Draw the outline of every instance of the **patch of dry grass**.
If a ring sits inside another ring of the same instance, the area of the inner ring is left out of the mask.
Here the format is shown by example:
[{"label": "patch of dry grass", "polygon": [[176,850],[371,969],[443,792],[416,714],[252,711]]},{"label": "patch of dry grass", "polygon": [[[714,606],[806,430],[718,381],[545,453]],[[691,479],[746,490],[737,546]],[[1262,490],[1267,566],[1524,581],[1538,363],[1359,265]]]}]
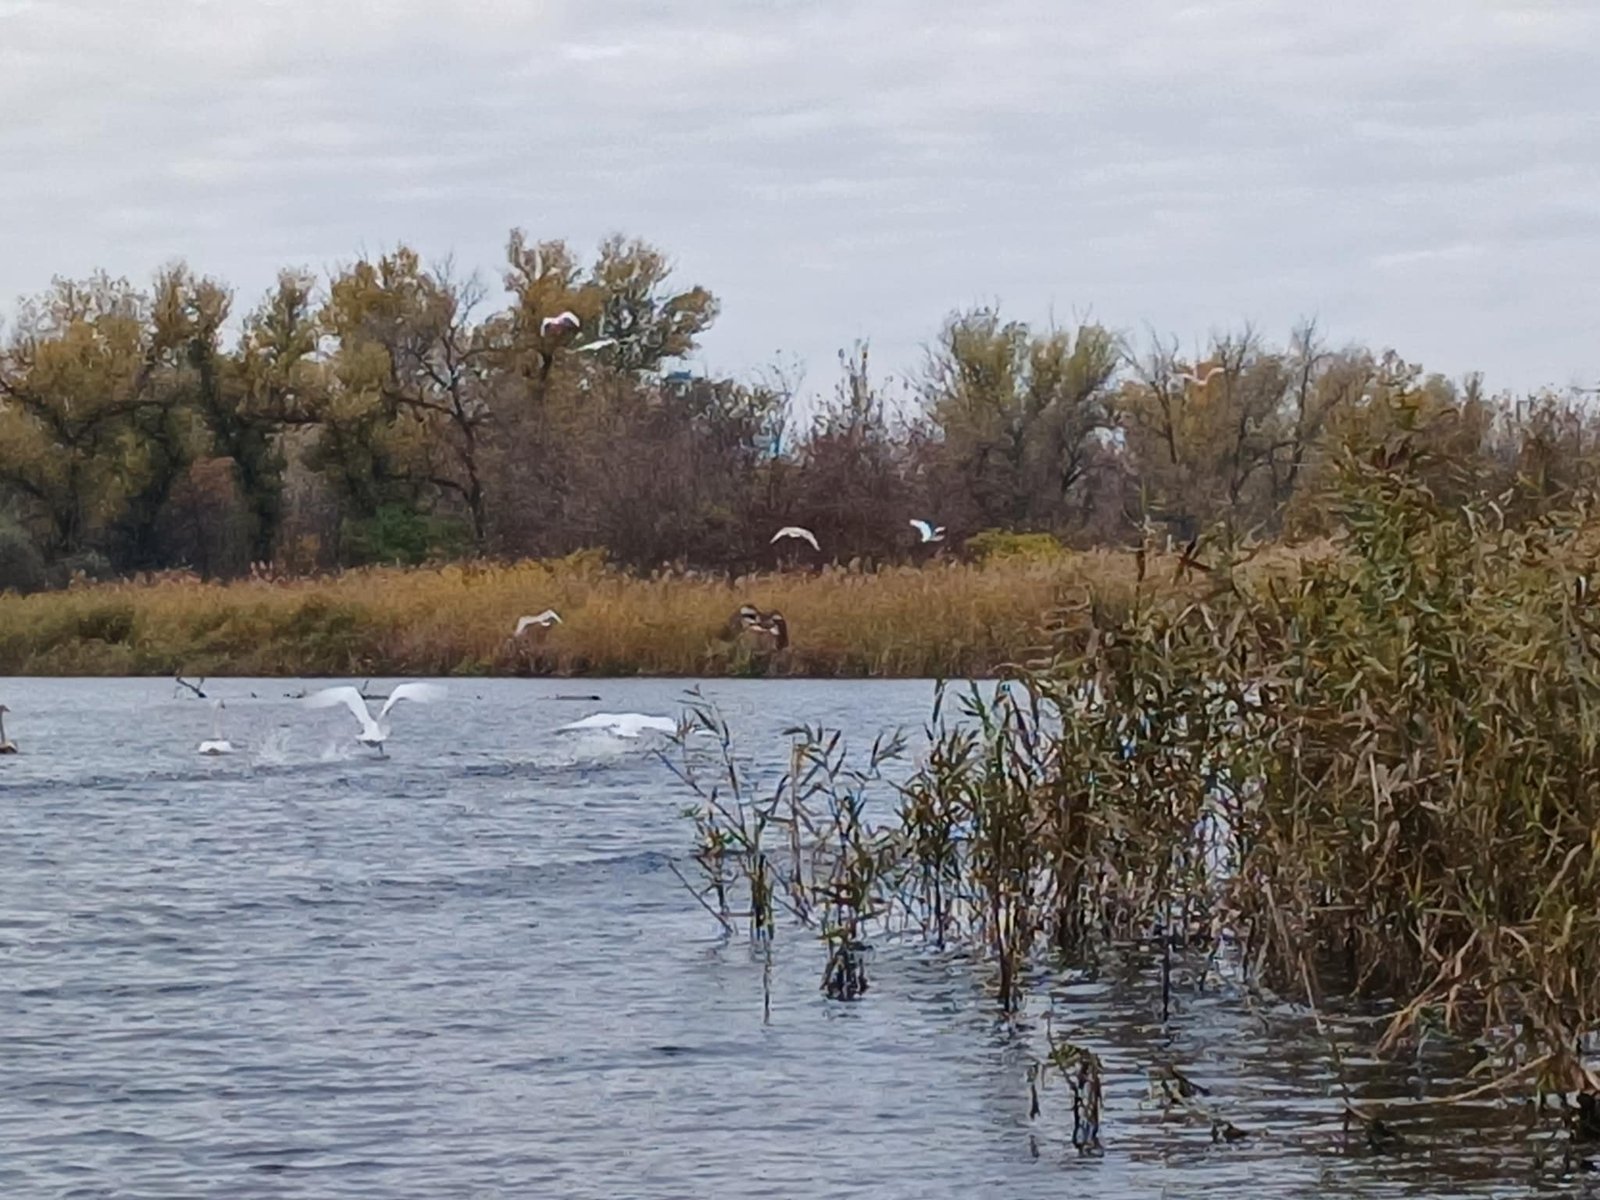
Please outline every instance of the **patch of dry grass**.
[{"label": "patch of dry grass", "polygon": [[[1136,571],[1132,553],[1104,551],[978,564],[948,563],[867,573],[842,569],[754,576],[737,580],[669,572],[645,578],[607,569],[592,556],[510,564],[467,563],[420,569],[366,569],[318,579],[208,583],[175,573],[135,582],[81,585],[59,593],[0,597],[0,671],[22,674],[165,674],[176,670],[205,675],[596,674],[948,677],[983,675],[1038,651],[1045,614],[1091,589],[1103,600],[1131,592]],[[778,655],[727,640],[726,621],[744,601],[786,614],[792,646]],[[557,608],[565,623],[514,645],[509,636],[518,615]],[[1154,556],[1147,565],[1152,576],[1171,577],[1175,560]]]}]

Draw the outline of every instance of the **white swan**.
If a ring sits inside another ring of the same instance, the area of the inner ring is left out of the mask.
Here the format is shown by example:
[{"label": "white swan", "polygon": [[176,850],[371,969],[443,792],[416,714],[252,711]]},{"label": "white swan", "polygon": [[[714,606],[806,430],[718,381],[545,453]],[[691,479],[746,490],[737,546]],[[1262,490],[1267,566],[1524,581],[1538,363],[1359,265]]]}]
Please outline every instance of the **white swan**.
[{"label": "white swan", "polygon": [[814,550],[820,551],[820,547],[816,538],[810,530],[797,526],[786,526],[779,529],[770,540],[769,544],[775,543],[782,539],[791,538],[803,540],[809,543]]},{"label": "white swan", "polygon": [[3,716],[10,711],[4,704],[0,704],[0,755],[9,755],[19,753],[17,745],[5,737],[3,725]]},{"label": "white swan", "polygon": [[534,616],[523,615],[517,622],[515,627],[514,636],[519,637],[531,626],[536,626],[540,628],[548,628],[554,624],[562,623],[562,619],[554,609],[547,609]]},{"label": "white swan", "polygon": [[1224,371],[1225,367],[1221,365],[1214,365],[1201,376],[1187,372],[1178,372],[1176,377],[1202,387],[1206,385],[1215,375]]},{"label": "white swan", "polygon": [[679,727],[677,722],[670,718],[633,712],[625,713],[611,713],[601,712],[558,727],[558,731],[600,730],[622,738],[636,739],[645,731],[675,734]]},{"label": "white swan", "polygon": [[942,526],[935,527],[929,522],[918,519],[911,519],[909,523],[919,532],[921,542],[926,543],[942,541],[946,534],[946,528]]},{"label": "white swan", "polygon": [[398,685],[390,692],[375,721],[371,715],[361,692],[354,686],[341,686],[325,689],[306,697],[302,702],[308,707],[317,708],[346,705],[362,726],[357,740],[363,744],[375,746],[381,754],[391,728],[382,722],[393,707],[402,700],[427,703],[442,698],[448,690],[441,685],[422,682],[411,682]]},{"label": "white swan", "polygon": [[198,754],[209,756],[225,755],[234,753],[234,746],[222,735],[222,714],[226,704],[219,698],[213,703],[214,717],[211,738],[200,743],[198,747]]},{"label": "white swan", "polygon": [[540,323],[540,336],[548,336],[553,330],[559,333],[565,330],[578,330],[581,326],[581,321],[572,311],[563,311],[555,316],[542,319]]}]

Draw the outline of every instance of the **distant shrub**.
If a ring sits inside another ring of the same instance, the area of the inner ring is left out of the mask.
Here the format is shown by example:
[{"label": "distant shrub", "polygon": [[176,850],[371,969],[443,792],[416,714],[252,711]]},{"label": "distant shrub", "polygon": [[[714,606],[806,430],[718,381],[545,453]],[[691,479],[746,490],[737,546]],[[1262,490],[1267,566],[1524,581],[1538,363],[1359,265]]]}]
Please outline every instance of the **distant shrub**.
[{"label": "distant shrub", "polygon": [[1044,561],[1060,557],[1065,551],[1061,543],[1052,535],[1045,533],[1017,533],[996,529],[986,529],[967,539],[965,546],[968,553],[979,562],[1009,560]]},{"label": "distant shrub", "polygon": [[49,579],[43,555],[24,532],[14,526],[0,525],[0,592],[11,591],[26,594],[42,590],[48,586]]},{"label": "distant shrub", "polygon": [[66,586],[79,577],[90,582],[102,582],[114,578],[116,573],[110,561],[101,553],[91,550],[86,550],[57,560],[50,571],[59,586]]},{"label": "distant shrub", "polygon": [[460,522],[422,513],[403,505],[382,505],[370,519],[347,522],[344,528],[345,557],[355,565],[418,565],[432,558],[460,557],[467,550],[470,539]]},{"label": "distant shrub", "polygon": [[77,620],[76,635],[81,640],[98,640],[110,644],[131,643],[136,623],[136,610],[130,601],[104,603],[80,614]]}]

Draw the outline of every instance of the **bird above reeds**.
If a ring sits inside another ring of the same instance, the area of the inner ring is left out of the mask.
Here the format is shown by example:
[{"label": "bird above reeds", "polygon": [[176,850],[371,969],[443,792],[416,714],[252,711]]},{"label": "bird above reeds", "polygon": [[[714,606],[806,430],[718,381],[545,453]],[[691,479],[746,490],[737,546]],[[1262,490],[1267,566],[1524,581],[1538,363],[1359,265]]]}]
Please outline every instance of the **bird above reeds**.
[{"label": "bird above reeds", "polygon": [[581,320],[572,311],[568,310],[560,313],[555,316],[542,319],[540,323],[540,336],[547,336],[554,332],[558,334],[568,330],[575,331],[581,328]]},{"label": "bird above reeds", "polygon": [[514,636],[520,637],[529,627],[537,627],[543,629],[547,629],[556,624],[562,623],[562,618],[554,609],[547,609],[536,615],[525,615],[519,618],[515,627]]},{"label": "bird above reeds", "polygon": [[230,741],[222,735],[222,713],[225,708],[224,700],[218,699],[213,702],[214,715],[211,738],[199,742],[198,753],[207,756],[220,756],[234,753],[234,748]]},{"label": "bird above reeds", "polygon": [[814,550],[820,551],[820,547],[814,534],[806,528],[797,526],[784,526],[777,531],[770,540],[769,544],[774,544],[783,539],[796,539],[808,542]]},{"label": "bird above reeds", "polygon": [[371,715],[360,691],[352,686],[341,686],[325,689],[306,697],[302,702],[308,707],[317,708],[345,705],[357,719],[361,727],[357,740],[364,745],[375,746],[381,755],[391,728],[382,721],[400,701],[429,702],[445,697],[447,689],[440,685],[423,682],[411,682],[397,685],[389,694],[375,721]]},{"label": "bird above reeds", "polygon": [[922,543],[940,542],[945,538],[946,528],[942,526],[935,526],[925,520],[917,519],[911,519],[909,524],[918,531]]},{"label": "bird above reeds", "polygon": [[3,725],[3,718],[10,710],[5,704],[0,704],[0,754],[10,755],[19,753],[17,745],[6,738]]},{"label": "bird above reeds", "polygon": [[1226,369],[1221,365],[1213,365],[1203,375],[1187,372],[1178,372],[1176,378],[1187,381],[1201,387],[1205,386],[1214,376]]}]

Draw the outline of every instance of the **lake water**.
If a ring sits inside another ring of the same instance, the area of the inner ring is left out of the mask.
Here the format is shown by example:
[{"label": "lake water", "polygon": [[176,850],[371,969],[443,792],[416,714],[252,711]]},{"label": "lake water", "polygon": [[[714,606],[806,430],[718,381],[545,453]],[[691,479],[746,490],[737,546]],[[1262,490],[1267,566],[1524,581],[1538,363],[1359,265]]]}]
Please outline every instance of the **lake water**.
[{"label": "lake water", "polygon": [[[1019,1028],[997,1022],[979,967],[887,944],[873,958],[871,991],[854,1003],[819,994],[820,952],[809,934],[783,929],[776,944],[770,1022],[763,1022],[762,962],[743,938],[725,940],[668,868],[689,846],[683,788],[641,742],[554,729],[597,710],[677,714],[684,681],[451,681],[448,703],[397,709],[386,759],[355,745],[350,714],[295,705],[293,680],[211,680],[238,755],[206,760],[194,748],[211,733],[211,708],[160,680],[0,680],[18,756],[0,759],[0,1197],[753,1197],[1188,1196],[1221,1187],[1267,1196],[1492,1196],[1582,1191],[1594,1176],[1537,1168],[1503,1108],[1469,1104],[1407,1124],[1408,1149],[1382,1156],[1343,1136],[1329,1057],[1304,1016],[1286,1007],[1253,1012],[1235,996],[1185,992],[1164,1025],[1149,963],[1122,962],[1095,979],[1042,981]],[[706,682],[758,774],[775,781],[787,763],[786,725],[809,720],[843,728],[858,746],[896,723],[919,729],[933,694],[929,682]],[[1107,1065],[1102,1155],[1081,1158],[1072,1147],[1066,1088],[1048,1089],[1033,1120],[1025,1074],[1049,1007],[1056,1032],[1096,1049]],[[1462,1063],[1455,1056],[1385,1065],[1352,1051],[1345,1072],[1362,1102],[1446,1094]],[[1213,1090],[1210,1102],[1251,1136],[1214,1144],[1207,1123],[1164,1114],[1148,1101],[1147,1067],[1170,1061]]]}]

